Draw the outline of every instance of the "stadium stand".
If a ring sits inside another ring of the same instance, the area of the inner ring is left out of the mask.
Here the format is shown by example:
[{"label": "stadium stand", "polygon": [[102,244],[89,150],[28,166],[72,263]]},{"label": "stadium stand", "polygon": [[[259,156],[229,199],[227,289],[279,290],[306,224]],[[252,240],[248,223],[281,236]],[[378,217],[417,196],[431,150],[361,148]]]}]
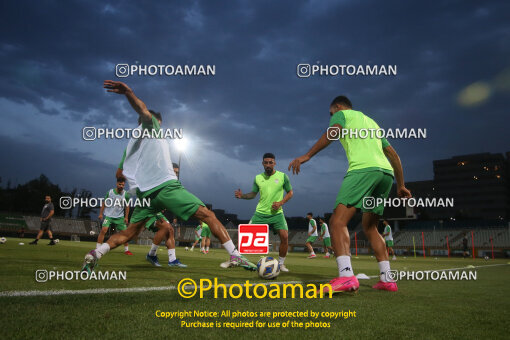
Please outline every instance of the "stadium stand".
[{"label": "stadium stand", "polygon": [[[97,232],[98,228],[98,223],[95,221],[85,220],[81,220],[68,218],[64,218],[54,217],[51,223],[53,232],[58,235],[80,235],[87,236],[92,229]],[[40,226],[40,216],[23,216],[25,222],[29,231],[35,231],[39,230]]]},{"label": "stadium stand", "polygon": [[[460,250],[463,246],[463,236],[467,235],[469,248],[472,248],[471,232],[473,232],[474,247],[486,250],[492,247],[507,252],[510,248],[510,226],[504,221],[485,220],[475,221],[457,221],[451,220],[441,222],[437,221],[409,221],[393,232],[394,242],[394,248],[408,251],[413,248],[413,238],[417,250],[422,250],[422,232],[423,232],[426,249],[447,249],[446,237],[451,250]],[[97,221],[83,220],[69,218],[53,217],[52,222],[53,232],[60,237],[68,237],[72,239],[94,241],[97,236],[90,235],[90,231],[99,232],[100,227]],[[19,230],[24,228],[27,234],[34,234],[40,229],[40,216],[26,216],[19,214],[13,214],[2,212],[0,216],[0,231],[7,235],[14,235]],[[358,221],[350,226],[351,247],[355,248],[354,231],[357,235],[357,246],[361,253],[365,253],[361,248],[371,251],[367,239],[362,230],[361,222]],[[304,244],[308,236],[306,230],[289,230],[289,251],[304,251]],[[176,240],[181,246],[193,244],[195,237],[195,227],[192,222],[182,226],[180,237]],[[139,244],[151,245],[154,233],[144,229],[134,241]],[[269,240],[271,251],[277,251],[279,246],[279,236],[270,232]],[[237,244],[237,228],[233,225],[229,225],[228,231],[234,243]],[[211,242],[211,247],[221,247],[220,242],[213,236]],[[314,248],[322,248],[323,244],[322,240],[318,240],[313,244]]]}]

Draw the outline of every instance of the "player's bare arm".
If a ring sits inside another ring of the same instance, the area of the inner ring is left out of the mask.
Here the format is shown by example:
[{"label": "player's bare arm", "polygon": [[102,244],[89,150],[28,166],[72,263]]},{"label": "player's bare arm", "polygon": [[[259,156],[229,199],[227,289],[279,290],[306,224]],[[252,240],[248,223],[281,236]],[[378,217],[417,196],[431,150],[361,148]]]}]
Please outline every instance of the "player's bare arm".
[{"label": "player's bare arm", "polygon": [[48,216],[42,220],[48,221],[47,220],[51,219],[51,218],[54,214],[54,210],[51,210]]},{"label": "player's bare arm", "polygon": [[239,189],[235,191],[235,197],[238,199],[252,199],[256,197],[257,193],[255,192],[251,192],[247,194],[243,194],[241,190]]},{"label": "player's bare arm", "polygon": [[[289,172],[292,169],[293,174],[299,174],[300,170],[300,166],[308,161],[316,154],[328,146],[333,141],[327,138],[327,132],[321,136],[318,140],[306,154],[295,159],[290,163],[288,168]],[[335,124],[334,127],[343,128],[339,124]]]},{"label": "player's bare arm", "polygon": [[105,80],[103,85],[107,90],[107,92],[111,92],[125,95],[133,109],[139,114],[142,120],[147,122],[151,121],[152,117],[151,113],[148,110],[144,102],[137,97],[127,84],[121,82],[109,80]]},{"label": "player's bare arm", "polygon": [[293,196],[293,190],[288,191],[282,200],[277,202],[273,202],[272,207],[273,210],[277,210],[290,200]]},{"label": "player's bare arm", "polygon": [[122,169],[118,168],[116,172],[116,178],[120,178],[124,177],[123,174],[123,173]]},{"label": "player's bare arm", "polygon": [[399,157],[395,150],[392,146],[388,146],[383,149],[385,155],[388,159],[394,171],[396,183],[397,183],[397,193],[399,197],[403,197],[410,198],[412,193],[405,187],[404,181],[403,170],[400,158]]}]

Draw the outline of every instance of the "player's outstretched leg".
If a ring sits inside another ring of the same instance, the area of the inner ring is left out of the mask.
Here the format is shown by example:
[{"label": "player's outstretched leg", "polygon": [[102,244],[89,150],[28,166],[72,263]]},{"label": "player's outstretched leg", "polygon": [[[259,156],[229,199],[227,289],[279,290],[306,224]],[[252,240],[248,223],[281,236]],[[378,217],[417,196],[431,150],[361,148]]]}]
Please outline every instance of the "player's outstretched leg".
[{"label": "player's outstretched leg", "polygon": [[[357,291],[359,287],[359,283],[353,272],[351,263],[350,252],[350,240],[347,225],[349,221],[354,215],[357,209],[353,207],[349,208],[342,204],[339,204],[334,211],[329,224],[330,228],[332,244],[335,253],[340,276],[330,281],[333,293],[342,292]],[[329,292],[329,288],[325,287],[324,290],[325,294]]]},{"label": "player's outstretched leg", "polygon": [[195,241],[190,249],[190,251],[193,251],[195,246],[199,243],[201,244],[202,240],[201,238],[196,238]]},{"label": "player's outstretched leg", "polygon": [[97,265],[98,260],[112,249],[114,249],[120,245],[129,241],[133,238],[139,234],[140,230],[144,227],[146,220],[145,220],[134,223],[130,223],[127,229],[113,235],[108,239],[108,241],[102,244],[97,248],[92,250],[85,256],[85,260],[83,264],[82,271],[92,272]]},{"label": "player's outstretched leg", "polygon": [[391,291],[397,291],[398,289],[396,282],[388,279],[386,274],[390,269],[389,258],[384,239],[377,230],[377,226],[379,221],[379,216],[373,213],[367,212],[363,213],[362,222],[364,232],[368,239],[375,253],[376,258],[378,262],[380,274],[380,281],[372,287],[375,289]]},{"label": "player's outstretched leg", "polygon": [[38,240],[43,236],[43,230],[41,230],[43,229],[39,230],[35,240],[29,243],[31,245],[37,245]]},{"label": "player's outstretched leg", "polygon": [[223,246],[229,254],[231,256],[230,261],[232,264],[237,265],[249,270],[256,270],[256,265],[252,263],[239,253],[232,241],[226,229],[216,217],[214,213],[205,207],[204,206],[200,206],[193,216],[197,219],[204,222],[209,226],[212,233],[215,236],[219,239]]}]

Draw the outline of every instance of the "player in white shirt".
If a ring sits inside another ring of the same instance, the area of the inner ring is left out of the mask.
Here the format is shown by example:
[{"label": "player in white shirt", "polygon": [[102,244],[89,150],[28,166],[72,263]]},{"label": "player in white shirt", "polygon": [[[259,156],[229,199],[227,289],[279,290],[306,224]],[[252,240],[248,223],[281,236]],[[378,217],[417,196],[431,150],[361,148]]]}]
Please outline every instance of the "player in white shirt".
[{"label": "player in white shirt", "polygon": [[329,250],[331,250],[331,252],[333,252],[333,248],[331,246],[331,240],[328,226],[325,222],[323,218],[319,218],[319,224],[321,228],[321,234],[319,240],[323,240],[324,244],[325,258],[330,258],[330,254]]},{"label": "player in white shirt", "polygon": [[392,248],[394,244],[393,242],[392,231],[391,227],[388,222],[385,219],[383,222],[384,227],[384,231],[382,235],[384,237],[387,249],[388,250],[388,254],[393,256],[392,260],[396,260],[396,257],[393,248]]},{"label": "player in white shirt", "polygon": [[239,253],[225,228],[217,218],[214,213],[207,208],[204,203],[182,186],[172,168],[172,162],[167,141],[162,136],[159,122],[147,108],[144,102],[137,97],[132,90],[124,83],[116,81],[106,80],[103,86],[110,92],[125,96],[132,107],[137,113],[141,120],[141,125],[137,128],[141,133],[138,139],[133,135],[126,149],[126,155],[123,165],[123,174],[130,186],[133,182],[137,188],[137,196],[141,199],[150,198],[150,207],[140,206],[135,207],[127,229],[112,236],[108,241],[86,255],[82,270],[93,271],[97,264],[98,260],[112,249],[138,235],[150,218],[165,209],[181,220],[186,221],[192,217],[208,224],[213,235],[217,237],[231,257],[231,262],[250,270],[257,270],[256,266]]},{"label": "player in white shirt", "polygon": [[318,236],[317,225],[316,221],[313,219],[313,215],[310,211],[306,217],[309,221],[308,230],[308,237],[305,244],[310,254],[307,258],[312,259],[316,257],[312,244],[315,242]]},{"label": "player in white shirt", "polygon": [[[99,218],[102,222],[102,227],[97,239],[96,248],[98,248],[103,243],[105,235],[111,226],[115,226],[117,232],[127,229],[129,210],[129,206],[127,203],[130,197],[128,193],[124,190],[125,180],[123,177],[118,177],[116,187],[115,189],[110,189],[107,193],[100,209]],[[124,254],[129,255],[133,255],[129,250],[127,241],[124,245]],[[106,199],[110,199],[111,203],[108,207],[105,206]]]}]

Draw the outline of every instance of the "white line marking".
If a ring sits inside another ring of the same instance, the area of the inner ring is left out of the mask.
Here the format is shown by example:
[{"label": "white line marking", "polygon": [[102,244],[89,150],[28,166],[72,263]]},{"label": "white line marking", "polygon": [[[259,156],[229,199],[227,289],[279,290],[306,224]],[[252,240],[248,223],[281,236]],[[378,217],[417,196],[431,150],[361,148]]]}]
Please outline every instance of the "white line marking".
[{"label": "white line marking", "polygon": [[[102,288],[78,290],[50,290],[14,291],[6,291],[0,292],[0,297],[16,297],[20,296],[24,297],[31,296],[47,296],[70,295],[100,294],[119,293],[145,292],[154,291],[176,290],[177,286],[162,286],[158,287],[143,287],[121,288]],[[465,267],[447,269],[427,270],[423,270],[423,272],[438,271],[466,270],[470,269],[479,268],[501,266],[507,266],[510,264],[494,264],[490,265],[486,265],[474,266],[469,268]],[[276,282],[263,282],[251,283],[252,285],[259,284],[267,285],[274,284],[301,284],[326,282],[323,280],[315,280],[311,281],[298,281]],[[246,284],[240,283],[232,283],[228,284],[221,284],[229,287],[234,284],[238,284],[243,286]],[[371,278],[377,278],[380,276],[368,276]]]},{"label": "white line marking", "polygon": [[25,296],[45,296],[68,295],[95,294],[121,293],[153,291],[172,290],[177,288],[174,286],[168,286],[164,287],[144,287],[122,288],[104,288],[96,289],[74,290],[52,290],[40,291],[36,290],[28,291],[8,291],[0,292],[0,297]]}]

